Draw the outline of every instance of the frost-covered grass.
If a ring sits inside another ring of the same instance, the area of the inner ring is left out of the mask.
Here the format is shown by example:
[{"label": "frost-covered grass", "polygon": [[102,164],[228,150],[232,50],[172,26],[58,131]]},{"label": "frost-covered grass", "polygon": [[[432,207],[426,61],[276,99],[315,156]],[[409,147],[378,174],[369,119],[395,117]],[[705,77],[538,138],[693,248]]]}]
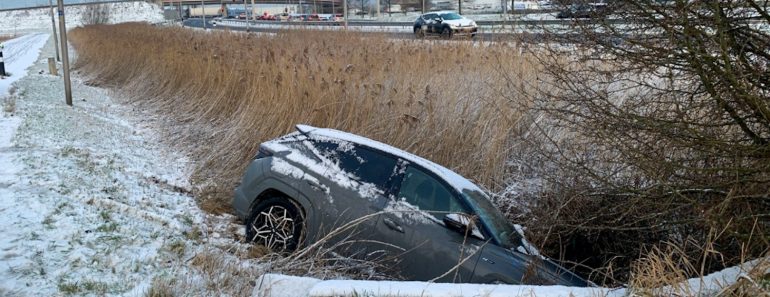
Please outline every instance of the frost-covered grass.
[{"label": "frost-covered grass", "polygon": [[[471,42],[437,43],[401,42],[351,33],[299,31],[262,36],[153,27],[137,24],[95,26],[76,29],[70,35],[78,51],[78,68],[89,75],[92,83],[113,86],[131,96],[137,105],[170,115],[174,120],[167,127],[175,142],[192,149],[194,159],[200,161],[195,180],[197,186],[213,185],[212,191],[199,193],[205,209],[216,212],[228,211],[231,189],[261,142],[293,130],[295,125],[303,123],[357,133],[409,151],[451,168],[489,188],[499,188],[505,177],[511,137],[515,136],[522,113],[512,101],[520,100],[516,94],[504,92],[506,86],[535,80],[536,66],[517,49],[507,46],[477,46]],[[504,69],[521,81],[507,81],[497,70]]]},{"label": "frost-covered grass", "polygon": [[[16,107],[14,112],[2,112],[0,124],[0,221],[2,226],[0,240],[0,296],[103,295],[142,296],[152,285],[153,279],[175,280],[198,276],[202,273],[198,266],[189,266],[187,261],[209,251],[218,255],[221,263],[249,264],[249,260],[236,255],[249,247],[238,244],[237,236],[241,227],[229,216],[213,216],[202,213],[189,195],[189,162],[186,156],[159,144],[158,136],[143,118],[134,117],[130,109],[115,103],[109,91],[84,85],[77,75],[73,77],[74,108],[64,105],[62,77],[48,75],[46,58],[52,55],[51,39],[44,35],[31,35],[9,42],[9,61],[20,68],[15,85]],[[265,269],[258,265],[245,265],[243,270],[252,273]],[[30,64],[21,64],[31,55]],[[232,295],[243,295],[231,289]],[[45,50],[38,56],[41,46]]]}]

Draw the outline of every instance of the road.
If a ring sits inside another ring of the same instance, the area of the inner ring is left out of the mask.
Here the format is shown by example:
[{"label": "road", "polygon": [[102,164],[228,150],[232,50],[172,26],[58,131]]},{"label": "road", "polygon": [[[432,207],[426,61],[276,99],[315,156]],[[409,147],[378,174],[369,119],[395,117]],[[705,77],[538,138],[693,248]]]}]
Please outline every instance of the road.
[{"label": "road", "polygon": [[[248,31],[255,32],[276,33],[281,31],[300,28],[318,30],[343,30],[343,27],[332,23],[314,24],[288,22],[258,21],[247,28],[242,21],[235,21],[227,20],[216,25],[212,23],[212,19],[206,18],[206,28],[213,29],[226,29],[236,31]],[[370,22],[349,22],[349,28],[351,31],[364,32],[374,34],[378,34],[397,39],[415,39],[411,25],[401,26],[383,26]],[[473,40],[482,41],[497,41],[514,40],[534,42],[540,42],[546,40],[546,35],[542,33],[532,32],[500,32],[503,30],[490,30],[485,33],[484,26]],[[183,21],[184,26],[189,27],[203,28],[202,19],[192,18]],[[222,23],[237,23],[237,25],[226,25]]]}]

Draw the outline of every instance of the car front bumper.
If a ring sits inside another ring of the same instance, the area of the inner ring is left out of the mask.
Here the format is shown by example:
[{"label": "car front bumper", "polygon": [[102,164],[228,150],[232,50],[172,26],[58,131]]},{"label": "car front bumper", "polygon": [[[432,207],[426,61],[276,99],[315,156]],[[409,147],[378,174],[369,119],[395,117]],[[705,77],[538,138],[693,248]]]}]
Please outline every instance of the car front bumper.
[{"label": "car front bumper", "polygon": [[478,31],[478,27],[452,27],[453,35],[458,36],[475,35]]}]

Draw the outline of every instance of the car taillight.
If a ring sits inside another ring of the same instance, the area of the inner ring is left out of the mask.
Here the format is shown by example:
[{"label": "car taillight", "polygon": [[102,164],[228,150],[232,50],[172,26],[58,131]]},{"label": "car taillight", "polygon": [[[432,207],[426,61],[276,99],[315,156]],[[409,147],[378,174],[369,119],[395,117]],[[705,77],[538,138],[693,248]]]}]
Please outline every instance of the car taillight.
[{"label": "car taillight", "polygon": [[254,159],[259,159],[268,157],[273,156],[273,153],[270,151],[261,147],[260,147],[258,152]]}]

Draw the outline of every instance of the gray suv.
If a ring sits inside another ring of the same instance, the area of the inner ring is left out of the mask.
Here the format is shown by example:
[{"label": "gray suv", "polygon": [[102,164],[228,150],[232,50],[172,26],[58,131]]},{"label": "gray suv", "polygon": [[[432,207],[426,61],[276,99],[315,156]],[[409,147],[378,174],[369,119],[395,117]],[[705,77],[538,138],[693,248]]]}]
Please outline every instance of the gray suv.
[{"label": "gray suv", "polygon": [[342,254],[380,261],[406,279],[445,282],[526,284],[554,284],[574,286],[589,286],[586,281],[537,253],[525,240],[520,229],[508,222],[478,186],[454,172],[430,161],[382,143],[341,131],[298,125],[297,131],[261,144],[259,151],[247,168],[240,185],[235,190],[233,205],[236,212],[245,222],[247,240],[264,245],[272,250],[288,252],[323,240],[335,243]]}]

